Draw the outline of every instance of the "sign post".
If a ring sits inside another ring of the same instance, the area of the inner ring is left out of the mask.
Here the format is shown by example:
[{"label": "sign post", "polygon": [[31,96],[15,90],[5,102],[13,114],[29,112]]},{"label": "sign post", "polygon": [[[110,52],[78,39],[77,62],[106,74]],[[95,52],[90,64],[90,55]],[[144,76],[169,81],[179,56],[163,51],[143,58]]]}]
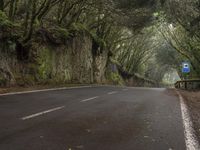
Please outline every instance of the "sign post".
[{"label": "sign post", "polygon": [[[183,75],[187,74],[186,75],[189,73],[190,73],[190,64],[187,62],[183,62],[182,65],[182,71]],[[186,76],[186,77],[187,77],[188,76]]]}]

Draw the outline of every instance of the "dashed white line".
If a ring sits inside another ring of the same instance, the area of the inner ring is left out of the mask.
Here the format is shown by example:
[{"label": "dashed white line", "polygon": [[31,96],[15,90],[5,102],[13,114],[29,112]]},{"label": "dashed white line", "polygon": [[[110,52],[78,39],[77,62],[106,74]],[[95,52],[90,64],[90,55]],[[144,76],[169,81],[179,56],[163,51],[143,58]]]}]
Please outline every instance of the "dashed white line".
[{"label": "dashed white line", "polygon": [[86,99],[79,101],[81,102],[85,102],[93,100],[99,98],[99,96],[95,96],[97,97],[93,97]]},{"label": "dashed white line", "polygon": [[116,94],[118,92],[116,91],[111,91],[113,92],[109,92],[108,95]]},{"label": "dashed white line", "polygon": [[30,115],[22,118],[20,119],[25,120],[30,119],[36,117],[49,113],[55,111],[63,109],[65,106],[60,106],[62,107],[58,107],[44,111]]},{"label": "dashed white line", "polygon": [[128,89],[124,89],[121,91],[128,91]]},{"label": "dashed white line", "polygon": [[186,145],[186,149],[189,150],[199,150],[200,148],[198,141],[193,128],[193,124],[190,117],[187,106],[185,103],[183,98],[179,92],[177,91],[178,96],[179,96],[181,108],[182,117],[184,130],[185,139]]}]

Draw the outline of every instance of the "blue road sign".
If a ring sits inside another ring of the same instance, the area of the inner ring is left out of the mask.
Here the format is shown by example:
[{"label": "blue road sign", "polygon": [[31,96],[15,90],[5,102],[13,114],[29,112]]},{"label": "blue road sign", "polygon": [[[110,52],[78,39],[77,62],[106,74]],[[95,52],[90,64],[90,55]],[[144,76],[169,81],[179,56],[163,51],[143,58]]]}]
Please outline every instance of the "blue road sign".
[{"label": "blue road sign", "polygon": [[182,73],[189,73],[190,71],[190,64],[187,62],[183,62],[182,65]]}]

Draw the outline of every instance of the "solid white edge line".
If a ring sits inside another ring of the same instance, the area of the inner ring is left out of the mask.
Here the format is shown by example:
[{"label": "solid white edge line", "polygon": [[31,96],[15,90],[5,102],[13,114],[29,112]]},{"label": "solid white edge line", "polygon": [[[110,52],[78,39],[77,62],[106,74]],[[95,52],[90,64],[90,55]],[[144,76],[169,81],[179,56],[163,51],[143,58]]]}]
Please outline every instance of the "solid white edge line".
[{"label": "solid white edge line", "polygon": [[33,93],[42,92],[51,91],[62,90],[73,89],[86,88],[90,88],[94,86],[80,86],[78,87],[68,87],[56,88],[48,89],[36,90],[30,91],[16,92],[1,94],[0,95],[1,96],[15,95],[24,94]]},{"label": "solid white edge line", "polygon": [[99,98],[99,96],[95,96],[97,97],[93,97],[86,99],[79,101],[81,102],[85,102],[93,100]]},{"label": "solid white edge line", "polygon": [[62,107],[58,107],[44,111],[30,115],[25,117],[21,118],[21,120],[25,120],[29,119],[43,115],[51,112],[63,109],[65,106],[60,106]]},{"label": "solid white edge line", "polygon": [[116,91],[111,91],[113,92],[109,92],[108,95],[116,94],[118,92]]},{"label": "solid white edge line", "polygon": [[60,90],[75,89],[84,88],[99,87],[110,87],[119,88],[123,88],[125,87],[129,89],[149,89],[147,90],[152,89],[166,89],[164,88],[150,88],[134,87],[121,86],[105,85],[93,85],[91,86],[85,86],[71,87],[55,88],[47,89],[37,90],[29,91],[17,92],[13,92],[1,94],[0,95],[1,96],[17,95],[23,94],[34,93],[40,92],[53,91]]},{"label": "solid white edge line", "polygon": [[184,131],[185,138],[186,148],[188,150],[200,150],[200,148],[199,143],[195,134],[195,132],[193,128],[193,124],[190,117],[188,110],[188,108],[184,101],[184,99],[178,91],[176,89],[176,91],[178,95],[180,100],[181,110],[183,123]]}]

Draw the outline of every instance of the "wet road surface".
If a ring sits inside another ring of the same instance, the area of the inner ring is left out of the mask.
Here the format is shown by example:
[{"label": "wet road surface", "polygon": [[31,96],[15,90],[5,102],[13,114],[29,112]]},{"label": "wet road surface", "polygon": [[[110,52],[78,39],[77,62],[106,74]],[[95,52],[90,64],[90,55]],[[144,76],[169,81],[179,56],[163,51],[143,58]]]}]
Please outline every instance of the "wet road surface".
[{"label": "wet road surface", "polygon": [[60,90],[14,95],[0,96],[0,150],[186,150],[185,144],[183,124],[179,99],[173,90],[151,88],[134,88],[101,86],[99,87],[89,87],[73,89]]}]

